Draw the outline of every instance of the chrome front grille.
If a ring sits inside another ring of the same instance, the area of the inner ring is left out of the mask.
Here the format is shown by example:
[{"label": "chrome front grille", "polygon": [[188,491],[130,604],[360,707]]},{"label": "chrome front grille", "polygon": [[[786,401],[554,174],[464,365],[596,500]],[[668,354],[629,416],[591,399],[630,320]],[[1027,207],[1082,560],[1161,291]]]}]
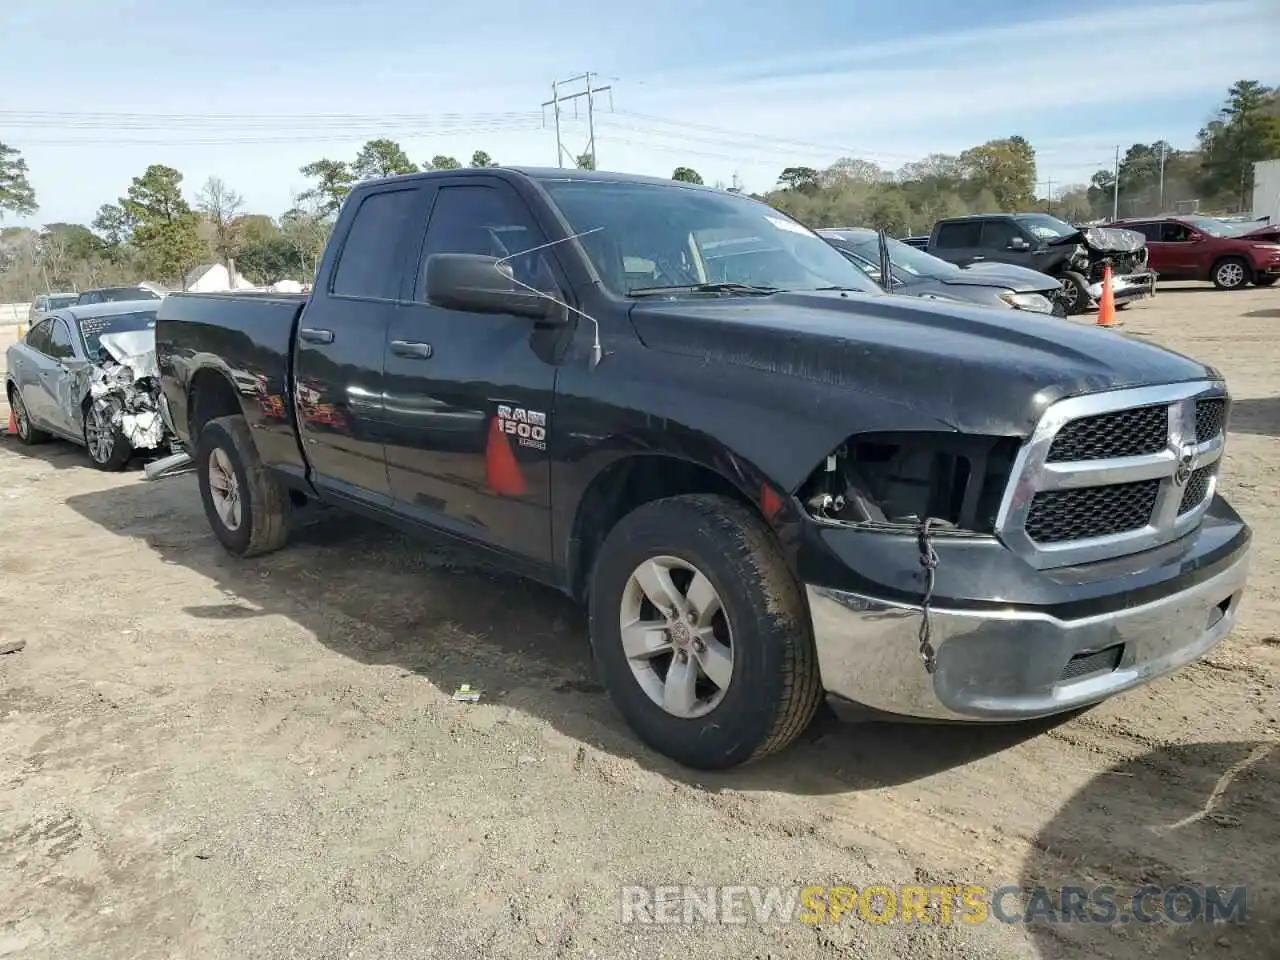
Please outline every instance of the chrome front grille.
[{"label": "chrome front grille", "polygon": [[1220,381],[1121,390],[1066,399],[1051,406],[1019,454],[997,518],[996,532],[1008,546],[1038,569],[1092,562],[1150,549],[1187,534],[1199,523],[1216,487],[1218,466],[1224,447],[1229,400]]}]

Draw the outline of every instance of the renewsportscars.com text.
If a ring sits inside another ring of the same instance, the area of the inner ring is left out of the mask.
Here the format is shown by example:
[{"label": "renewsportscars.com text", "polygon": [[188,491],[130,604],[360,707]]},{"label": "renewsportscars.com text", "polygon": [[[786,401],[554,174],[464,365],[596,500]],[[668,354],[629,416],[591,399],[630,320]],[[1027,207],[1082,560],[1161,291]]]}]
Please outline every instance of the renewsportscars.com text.
[{"label": "renewsportscars.com text", "polygon": [[1229,922],[1244,923],[1247,911],[1247,888],[1185,885],[1162,887],[1151,885],[1134,888],[1067,886],[1062,887],[878,885],[865,886],[815,885],[800,887],[662,885],[622,887],[620,893],[622,922],[633,924],[782,924],[796,922],[814,924],[850,922],[883,923],[976,924],[994,921],[1008,924],[1071,923],[1097,924]]}]

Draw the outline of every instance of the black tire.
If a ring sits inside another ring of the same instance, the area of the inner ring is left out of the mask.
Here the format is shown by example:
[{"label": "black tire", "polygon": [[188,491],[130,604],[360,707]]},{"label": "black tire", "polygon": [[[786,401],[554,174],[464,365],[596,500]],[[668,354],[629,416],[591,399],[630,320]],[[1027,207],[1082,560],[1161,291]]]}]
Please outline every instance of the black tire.
[{"label": "black tire", "polygon": [[1244,259],[1237,257],[1226,257],[1214,264],[1211,274],[1211,279],[1218,290],[1233,290],[1245,288],[1252,281],[1252,271],[1250,266]]},{"label": "black tire", "polygon": [[1256,277],[1254,279],[1255,285],[1261,287],[1269,287],[1275,284],[1280,277],[1273,275],[1268,276]]},{"label": "black tire", "polygon": [[[228,552],[241,557],[259,556],[280,549],[288,540],[291,503],[287,489],[263,467],[244,416],[233,415],[210,420],[200,430],[196,445],[195,463],[202,501],[211,529]],[[221,450],[229,462],[234,473],[239,496],[240,522],[233,529],[218,513],[210,483],[210,460],[216,450]]]},{"label": "black tire", "polygon": [[[610,532],[597,557],[590,585],[590,635],[600,678],[629,725],[647,745],[683,765],[698,769],[725,769],[780,751],[802,733],[814,716],[823,692],[804,594],[790,572],[771,533],[754,513],[728,498],[709,495],[687,495],[650,502],[624,517]],[[706,576],[718,594],[732,633],[733,672],[720,702],[706,714],[689,720],[667,712],[645,692],[633,673],[622,645],[620,618],[624,592],[633,572],[646,560],[665,555],[689,563]]]},{"label": "black tire", "polygon": [[9,403],[17,421],[17,435],[20,443],[30,446],[47,442],[52,438],[50,434],[33,426],[20,394],[15,385],[11,384],[7,387]]},{"label": "black tire", "polygon": [[82,438],[91,462],[97,469],[108,472],[118,472],[124,469],[134,452],[131,444],[119,429],[109,423],[99,422],[99,427],[112,432],[111,444],[106,458],[101,458],[101,447],[91,442],[89,434],[90,419],[93,415],[93,405],[91,401],[85,404],[82,411]]},{"label": "black tire", "polygon": [[1092,302],[1088,290],[1088,284],[1083,276],[1073,271],[1064,271],[1059,278],[1062,285],[1062,299],[1068,315],[1078,315],[1089,311]]}]

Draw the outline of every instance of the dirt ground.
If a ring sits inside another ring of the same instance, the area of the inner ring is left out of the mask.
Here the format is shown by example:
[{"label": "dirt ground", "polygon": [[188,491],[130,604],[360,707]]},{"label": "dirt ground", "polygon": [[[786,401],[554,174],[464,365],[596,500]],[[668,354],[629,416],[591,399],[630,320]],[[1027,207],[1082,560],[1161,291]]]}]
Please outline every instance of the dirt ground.
[{"label": "dirt ground", "polygon": [[[1280,348],[1280,289],[1225,294],[1190,284],[1124,311],[1125,330],[1211,362],[1226,372],[1236,400],[1223,489],[1256,530],[1253,579],[1236,632],[1203,662],[1065,722],[980,728],[820,722],[787,754],[724,775],[691,775],[638,746],[592,677],[582,613],[555,593],[468,565],[464,558],[348,518],[320,518],[279,555],[243,563],[226,556],[207,529],[192,476],[147,484],[138,471],[112,477],[92,470],[80,450],[58,443],[31,449],[0,443],[0,641],[26,640],[24,650],[0,657],[0,956],[40,958],[528,958],[947,958],[1280,956]],[[1248,885],[1246,925],[867,923],[622,924],[620,884],[940,884]],[[450,701],[460,682],[483,688],[480,704]]]}]

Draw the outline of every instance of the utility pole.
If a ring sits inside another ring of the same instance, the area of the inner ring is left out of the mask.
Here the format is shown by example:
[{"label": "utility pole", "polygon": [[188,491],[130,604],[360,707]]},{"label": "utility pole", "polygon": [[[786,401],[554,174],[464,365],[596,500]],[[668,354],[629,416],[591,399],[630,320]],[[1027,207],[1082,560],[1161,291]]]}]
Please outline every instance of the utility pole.
[{"label": "utility pole", "polygon": [[1117,144],[1115,152],[1114,181],[1113,184],[1113,222],[1118,219],[1119,174],[1120,158],[1120,148]]},{"label": "utility pole", "polygon": [[[555,128],[557,159],[555,164],[559,167],[563,167],[563,152],[561,136],[560,113],[560,109],[558,93],[558,82],[552,82],[553,97],[550,102],[553,107]],[[546,103],[542,105],[545,110]]]},{"label": "utility pole", "polygon": [[[596,166],[596,147],[594,129],[594,99],[596,94],[610,92],[610,106],[612,110],[612,86],[595,87],[592,83],[594,73],[588,72],[566,80],[558,81],[552,84],[553,98],[541,104],[544,110],[549,106],[553,107],[555,115],[557,146],[557,165],[563,168],[563,149],[560,127],[560,104],[572,101],[585,97],[587,102],[587,116],[589,137],[587,155],[591,158],[592,166]],[[563,86],[585,82],[585,89],[578,92],[562,96],[559,91]]]},{"label": "utility pole", "polygon": [[1166,142],[1162,140],[1161,145],[1159,172],[1159,212],[1163,213],[1165,209],[1165,204],[1164,173],[1166,154]]}]

